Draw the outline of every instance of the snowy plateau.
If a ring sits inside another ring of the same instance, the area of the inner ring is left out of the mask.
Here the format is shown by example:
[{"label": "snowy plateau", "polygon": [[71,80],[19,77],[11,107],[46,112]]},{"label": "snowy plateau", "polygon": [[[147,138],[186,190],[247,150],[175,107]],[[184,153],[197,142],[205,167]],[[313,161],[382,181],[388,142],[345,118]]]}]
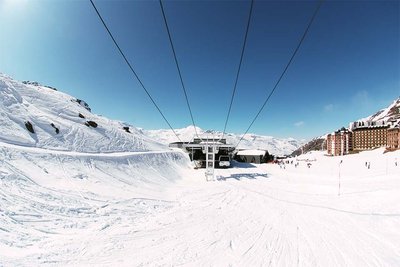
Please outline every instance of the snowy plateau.
[{"label": "snowy plateau", "polygon": [[206,182],[203,169],[194,169],[187,155],[181,151],[168,148],[166,134],[159,138],[156,131],[147,131],[91,113],[86,103],[54,89],[34,83],[21,83],[1,73],[0,83],[0,266],[400,266],[400,151],[385,153],[383,148],[340,157],[326,157],[323,152],[314,151],[294,158],[284,165],[234,163],[232,168],[215,170],[216,181]]}]

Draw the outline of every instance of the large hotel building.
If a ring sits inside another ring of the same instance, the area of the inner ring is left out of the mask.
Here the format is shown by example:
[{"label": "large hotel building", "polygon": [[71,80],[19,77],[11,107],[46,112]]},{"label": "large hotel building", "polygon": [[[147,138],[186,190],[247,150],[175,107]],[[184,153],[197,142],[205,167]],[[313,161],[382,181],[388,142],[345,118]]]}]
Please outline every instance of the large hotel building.
[{"label": "large hotel building", "polygon": [[327,154],[335,156],[348,154],[351,150],[358,151],[367,150],[382,147],[392,150],[396,149],[400,149],[400,122],[398,121],[384,122],[386,121],[370,122],[359,121],[351,124],[350,126],[350,130],[343,128],[328,135],[326,140],[327,144]]},{"label": "large hotel building", "polygon": [[386,146],[387,144],[387,130],[389,125],[383,121],[381,122],[354,122],[352,126],[353,136],[354,141],[353,144],[353,150],[359,151],[362,150],[367,150],[379,147]]},{"label": "large hotel building", "polygon": [[336,156],[348,154],[349,152],[352,148],[352,132],[348,130],[343,127],[343,128],[330,134],[328,134],[327,139],[327,150],[329,155],[333,155]]},{"label": "large hotel building", "polygon": [[391,150],[400,149],[400,123],[396,125],[398,126],[388,128],[387,133],[387,148]]}]

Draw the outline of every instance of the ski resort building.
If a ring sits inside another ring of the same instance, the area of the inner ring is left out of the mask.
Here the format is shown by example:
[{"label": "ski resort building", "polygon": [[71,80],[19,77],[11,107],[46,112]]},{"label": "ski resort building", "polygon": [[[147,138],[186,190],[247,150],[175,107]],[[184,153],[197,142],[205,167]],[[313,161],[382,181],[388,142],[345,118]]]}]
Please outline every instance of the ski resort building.
[{"label": "ski resort building", "polygon": [[229,167],[233,154],[235,147],[226,143],[226,139],[222,139],[218,137],[214,137],[203,136],[205,137],[194,138],[192,142],[187,143],[183,145],[184,150],[186,150],[189,154],[190,159],[195,163],[197,167],[201,168],[206,167],[206,159],[207,151],[213,147],[212,151],[214,151],[214,163],[216,167]]},{"label": "ski resort building", "polygon": [[348,154],[350,150],[360,151],[373,149],[381,147],[385,147],[391,150],[400,149],[400,122],[396,121],[390,122],[381,121],[373,122],[360,121],[354,122],[350,125],[350,130],[343,128],[327,136],[327,154],[335,156]]},{"label": "ski resort building", "polygon": [[258,164],[266,162],[269,155],[268,151],[264,150],[260,150],[256,149],[257,150],[241,150],[236,153],[235,158],[237,161],[242,162],[250,163],[254,163]]},{"label": "ski resort building", "polygon": [[361,121],[359,122],[355,122],[352,124],[353,138],[353,149],[357,151],[374,149],[375,148],[387,146],[387,132],[389,125],[385,121],[371,122],[365,122]]},{"label": "ski resort building", "polygon": [[388,128],[387,131],[387,148],[391,150],[400,149],[400,122],[396,125],[394,125]]},{"label": "ski resort building", "polygon": [[330,155],[335,156],[348,154],[353,148],[353,139],[352,132],[347,129],[343,127],[339,130],[327,135],[327,153]]}]

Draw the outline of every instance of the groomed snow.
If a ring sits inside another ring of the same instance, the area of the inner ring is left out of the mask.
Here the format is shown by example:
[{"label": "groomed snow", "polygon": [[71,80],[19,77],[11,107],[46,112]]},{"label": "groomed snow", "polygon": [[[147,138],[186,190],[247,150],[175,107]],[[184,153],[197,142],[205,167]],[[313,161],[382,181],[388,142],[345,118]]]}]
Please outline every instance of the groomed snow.
[{"label": "groomed snow", "polygon": [[[186,156],[176,151],[97,155],[78,153],[74,155],[51,152],[35,148],[34,151],[1,144],[2,164],[0,170],[1,215],[0,220],[0,265],[25,265],[163,266],[398,266],[400,257],[400,162],[396,163],[400,158],[400,151],[383,154],[382,149],[341,157],[326,157],[321,152],[302,155],[284,167],[270,164],[257,165],[236,163],[233,168],[216,170],[216,182],[205,182],[204,170],[193,170]],[[370,162],[370,170],[365,166],[365,162]],[[341,186],[339,195],[339,172]]]},{"label": "groomed snow", "polygon": [[[270,165],[234,164],[233,168],[216,170],[216,182],[205,182],[204,169],[194,170],[187,154],[154,141],[132,126],[93,114],[66,94],[33,84],[27,86],[0,73],[0,266],[291,266],[400,266],[400,151],[384,154],[382,149],[341,157],[327,157],[318,152],[303,155],[284,165]],[[267,141],[267,137],[246,135],[243,145]],[[278,149],[288,149],[297,142],[272,142]],[[36,134],[30,134],[24,126],[25,121],[32,122]],[[87,119],[98,122],[98,128],[84,126]],[[54,123],[61,131],[57,134],[49,123]],[[122,130],[124,126],[130,127],[131,134]]]}]

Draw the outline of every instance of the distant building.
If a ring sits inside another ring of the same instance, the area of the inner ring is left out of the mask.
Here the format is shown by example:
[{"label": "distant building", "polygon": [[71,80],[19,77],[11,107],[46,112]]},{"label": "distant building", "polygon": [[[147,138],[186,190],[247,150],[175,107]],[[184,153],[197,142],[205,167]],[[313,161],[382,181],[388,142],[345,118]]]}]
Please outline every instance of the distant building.
[{"label": "distant building", "polygon": [[387,145],[387,132],[389,125],[385,121],[371,122],[367,122],[362,121],[358,122],[354,122],[352,125],[353,135],[353,149],[359,151],[364,150],[375,149],[373,148],[383,147]]},{"label": "distant building", "polygon": [[326,141],[327,149],[327,153],[330,155],[335,156],[348,154],[353,148],[353,143],[352,132],[347,129],[343,127],[339,130],[327,135],[327,143]]},{"label": "distant building", "polygon": [[400,121],[397,125],[395,124],[394,124],[390,127],[387,130],[387,148],[392,150],[396,149],[400,149]]},{"label": "distant building", "polygon": [[266,162],[266,160],[269,155],[268,151],[264,150],[241,150],[236,153],[235,158],[237,161],[242,162],[250,163],[254,163],[258,164]]}]

